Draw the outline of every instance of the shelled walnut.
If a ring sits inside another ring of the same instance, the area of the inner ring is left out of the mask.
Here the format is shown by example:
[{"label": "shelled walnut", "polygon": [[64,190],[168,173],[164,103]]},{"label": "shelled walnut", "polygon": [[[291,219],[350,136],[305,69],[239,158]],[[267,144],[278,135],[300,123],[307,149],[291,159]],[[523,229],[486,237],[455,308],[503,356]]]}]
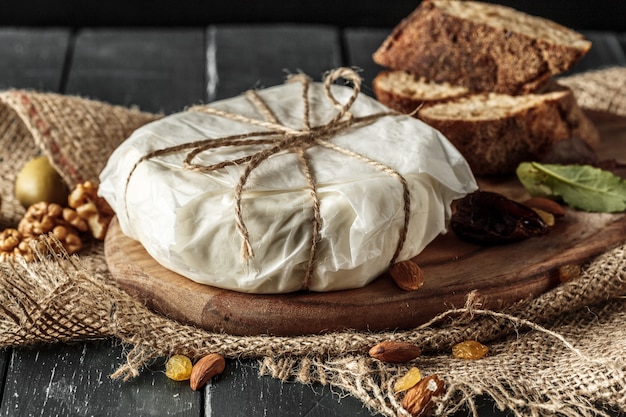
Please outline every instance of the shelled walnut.
[{"label": "shelled walnut", "polygon": [[64,221],[65,221],[76,229],[81,232],[89,232],[89,226],[85,220],[79,216],[77,212],[73,209],[65,207],[63,208],[62,217]]},{"label": "shelled walnut", "polygon": [[70,254],[76,253],[82,249],[83,245],[82,241],[80,237],[76,231],[69,227],[60,225],[55,227],[52,231],[53,235],[60,241],[66,251]]},{"label": "shelled walnut", "polygon": [[[65,218],[75,220],[75,216],[71,215],[67,210],[55,203],[40,202],[31,205],[18,225],[18,230],[25,238],[29,237],[32,238],[52,232],[55,237],[60,241],[66,251],[71,254],[78,252],[83,246],[78,230]],[[73,223],[78,223],[80,228],[80,223],[73,221]]]},{"label": "shelled walnut", "polygon": [[106,201],[97,195],[97,186],[93,183],[88,181],[76,186],[68,197],[68,207],[59,204],[42,201],[30,205],[15,229],[11,228],[0,232],[0,262],[21,255],[28,263],[35,258],[30,243],[38,240],[42,254],[49,250],[45,239],[38,239],[42,236],[53,235],[70,255],[81,250],[88,235],[99,240],[103,240],[110,222],[114,215],[113,211]]},{"label": "shelled walnut", "polygon": [[9,259],[15,259],[20,257],[27,262],[32,262],[35,258],[35,252],[32,247],[34,247],[42,253],[46,253],[48,251],[48,247],[44,241],[32,236],[25,236],[16,229],[11,228],[0,231],[0,261],[4,262]]},{"label": "shelled walnut", "polygon": [[[30,243],[38,241],[34,237],[25,236],[15,228],[9,228],[4,230],[0,231],[0,261],[7,261],[9,258],[14,259],[17,257],[22,257],[25,261],[30,262],[34,259],[34,254]],[[39,246],[39,248],[42,252],[46,250],[42,241]]]},{"label": "shelled walnut", "polygon": [[62,223],[63,207],[55,203],[40,202],[29,206],[25,214],[18,224],[18,229],[24,236],[36,236],[49,233],[56,226]]},{"label": "shelled walnut", "polygon": [[75,210],[79,217],[85,220],[92,235],[95,239],[102,240],[104,239],[109,224],[114,215],[114,212],[105,200],[97,195],[98,186],[90,181],[79,184],[73,189],[68,198],[68,205]]}]

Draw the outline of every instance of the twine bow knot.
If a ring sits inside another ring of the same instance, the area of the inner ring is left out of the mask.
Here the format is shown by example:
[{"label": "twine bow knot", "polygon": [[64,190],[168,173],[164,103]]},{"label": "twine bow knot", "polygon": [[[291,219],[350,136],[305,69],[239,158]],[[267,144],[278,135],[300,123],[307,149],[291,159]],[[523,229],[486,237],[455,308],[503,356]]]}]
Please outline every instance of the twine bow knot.
[{"label": "twine bow knot", "polygon": [[[242,239],[242,258],[245,262],[254,256],[249,234],[242,213],[241,196],[252,171],[273,155],[281,153],[295,153],[298,158],[300,169],[307,182],[313,206],[311,249],[302,288],[309,289],[317,257],[322,220],[320,212],[320,202],[315,179],[306,150],[314,146],[321,146],[367,163],[397,178],[403,187],[404,220],[395,251],[390,264],[395,262],[405,242],[407,233],[410,214],[410,195],[407,183],[403,176],[394,169],[370,158],[330,142],[334,136],[355,126],[361,126],[386,116],[399,114],[392,112],[382,112],[356,118],[350,110],[360,92],[361,79],[355,71],[349,68],[338,68],[328,73],[324,81],[324,91],[326,97],[337,111],[333,118],[325,124],[311,127],[310,118],[311,111],[308,95],[311,80],[303,74],[291,76],[287,82],[301,82],[304,108],[303,115],[303,128],[299,130],[283,125],[256,91],[248,91],[244,96],[263,114],[265,121],[203,105],[190,107],[187,111],[196,111],[263,128],[263,130],[216,138],[208,138],[169,147],[148,153],[138,160],[131,170],[126,182],[126,193],[132,175],[139,164],[152,158],[187,151],[183,164],[184,169],[195,172],[206,173],[234,165],[244,165],[245,167],[234,190],[236,228]],[[260,151],[240,158],[222,161],[211,165],[204,165],[194,162],[195,158],[202,153],[216,148],[249,146],[268,145]],[[340,103],[331,92],[331,85],[340,78],[352,82],[352,93],[346,103]]]}]

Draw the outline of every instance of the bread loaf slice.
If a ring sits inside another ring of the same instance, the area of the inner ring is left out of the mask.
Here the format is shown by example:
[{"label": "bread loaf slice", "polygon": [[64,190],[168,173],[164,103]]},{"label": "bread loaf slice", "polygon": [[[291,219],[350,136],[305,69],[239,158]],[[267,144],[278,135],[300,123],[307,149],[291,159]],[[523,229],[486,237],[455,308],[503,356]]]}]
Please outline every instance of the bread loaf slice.
[{"label": "bread loaf slice", "polygon": [[542,94],[530,94],[522,96],[514,96],[492,93],[473,95],[446,103],[437,104],[423,108],[416,116],[444,134],[466,158],[473,172],[476,176],[511,174],[522,161],[540,161],[552,148],[556,142],[574,137],[582,138],[592,149],[599,145],[599,135],[594,125],[584,114],[576,102],[571,90],[564,88]]},{"label": "bread loaf slice", "polygon": [[380,102],[397,111],[413,115],[439,130],[453,143],[466,159],[476,176],[508,174],[513,173],[520,162],[541,160],[558,141],[574,137],[580,138],[593,148],[599,145],[599,135],[594,125],[578,105],[571,90],[552,82],[542,93],[514,96],[496,93],[471,94],[468,90],[446,84],[438,84],[402,71],[381,71],[372,83],[375,94]]},{"label": "bread loaf slice", "polygon": [[431,105],[449,101],[467,96],[471,94],[470,90],[464,87],[458,86],[454,86],[448,83],[437,83],[404,71],[381,71],[372,82],[372,88],[378,101],[395,110],[403,113],[410,114],[421,108]]},{"label": "bread loaf slice", "polygon": [[373,58],[376,63],[389,69],[406,71],[436,82],[448,82],[454,85],[463,86],[474,92],[492,92],[516,95],[535,92],[549,81],[552,76],[568,70],[587,53],[592,45],[582,35],[547,19],[532,16],[504,6],[472,1],[442,0],[424,0],[415,11],[399,23],[374,54]]}]

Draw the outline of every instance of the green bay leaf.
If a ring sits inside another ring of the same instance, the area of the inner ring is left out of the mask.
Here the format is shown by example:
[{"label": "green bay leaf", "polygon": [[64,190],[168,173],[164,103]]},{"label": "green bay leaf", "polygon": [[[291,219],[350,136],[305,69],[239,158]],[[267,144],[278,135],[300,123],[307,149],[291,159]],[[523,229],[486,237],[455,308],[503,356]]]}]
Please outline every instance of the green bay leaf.
[{"label": "green bay leaf", "polygon": [[516,172],[520,181],[531,195],[560,199],[570,206],[581,210],[593,212],[621,212],[626,210],[626,181],[608,171],[593,167],[589,165],[572,165],[542,164],[534,162],[527,162],[519,165]]}]

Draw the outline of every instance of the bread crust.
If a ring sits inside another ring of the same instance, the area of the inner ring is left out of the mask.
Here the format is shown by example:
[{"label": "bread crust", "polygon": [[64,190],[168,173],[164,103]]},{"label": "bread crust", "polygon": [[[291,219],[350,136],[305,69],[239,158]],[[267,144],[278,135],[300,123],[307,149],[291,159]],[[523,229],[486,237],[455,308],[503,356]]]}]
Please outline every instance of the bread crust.
[{"label": "bread crust", "polygon": [[372,82],[372,87],[374,94],[379,101],[394,110],[407,114],[412,114],[425,107],[450,101],[470,95],[470,91],[466,89],[461,89],[453,86],[449,86],[449,92],[444,92],[446,88],[441,85],[434,88],[439,92],[435,96],[421,95],[416,92],[407,95],[406,90],[410,90],[414,86],[421,85],[420,89],[426,92],[432,87],[434,83],[430,83],[425,80],[421,80],[412,74],[398,71],[388,71],[384,70],[379,72]]},{"label": "bread crust", "polygon": [[[546,84],[552,76],[567,70],[586,54],[590,47],[590,43],[580,41],[573,45],[550,41],[498,26],[453,15],[440,8],[441,1],[424,0],[416,10],[398,24],[374,54],[373,58],[376,63],[389,69],[407,71],[437,82],[445,82],[466,87],[474,92],[494,92],[514,95],[534,92]],[[537,24],[551,24],[550,29],[576,36],[575,32],[547,20],[523,15],[527,18],[536,19]],[[477,3],[486,8],[485,13],[500,6]]]},{"label": "bread crust", "polygon": [[441,117],[442,107],[461,106],[471,100],[478,101],[488,96],[498,99],[496,95],[477,95],[447,103],[426,107],[415,116],[443,133],[465,157],[475,175],[480,176],[513,174],[519,163],[526,161],[539,161],[546,155],[556,142],[573,137],[581,138],[593,148],[599,145],[599,134],[592,122],[588,119],[578,105],[571,90],[559,86],[559,91],[545,94],[535,105],[492,118],[475,119],[467,118],[463,113]]}]

